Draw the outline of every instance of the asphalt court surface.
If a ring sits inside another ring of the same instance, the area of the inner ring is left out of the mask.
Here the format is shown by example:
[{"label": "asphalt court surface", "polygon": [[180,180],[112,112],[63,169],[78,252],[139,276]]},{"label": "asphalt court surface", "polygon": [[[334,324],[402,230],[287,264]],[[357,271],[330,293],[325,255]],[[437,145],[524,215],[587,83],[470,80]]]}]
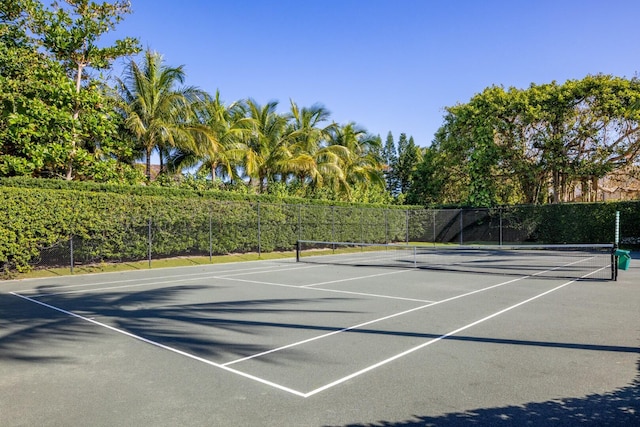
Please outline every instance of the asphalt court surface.
[{"label": "asphalt court surface", "polygon": [[[284,260],[6,282],[0,284],[3,317],[0,335],[0,392],[9,397],[0,401],[0,410],[7,425],[261,425],[424,425],[488,424],[500,412],[543,424],[564,414],[577,423],[638,420],[639,295],[637,267],[622,273],[619,281],[576,281],[523,276],[470,274],[409,269],[312,265]],[[576,400],[585,415],[577,419],[574,411],[549,403],[564,399]],[[549,419],[539,415],[545,411],[514,409],[538,404],[548,407]],[[613,409],[603,403],[612,392],[618,404]]]}]

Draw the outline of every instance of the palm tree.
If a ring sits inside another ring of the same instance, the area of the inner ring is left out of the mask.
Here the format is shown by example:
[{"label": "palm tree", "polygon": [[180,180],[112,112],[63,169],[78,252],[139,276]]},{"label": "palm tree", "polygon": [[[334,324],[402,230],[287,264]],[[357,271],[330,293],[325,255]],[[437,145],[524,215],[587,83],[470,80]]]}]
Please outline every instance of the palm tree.
[{"label": "palm tree", "polygon": [[124,80],[118,79],[120,103],[125,119],[125,126],[133,133],[145,154],[147,179],[151,178],[151,155],[155,149],[165,156],[167,147],[177,147],[197,152],[196,137],[202,130],[194,121],[191,106],[194,102],[202,100],[206,94],[194,87],[175,87],[185,82],[184,66],[172,67],[164,65],[160,54],[146,50],[142,66],[132,60],[125,69]]},{"label": "palm tree", "polygon": [[341,158],[341,165],[345,172],[348,186],[342,186],[342,190],[348,197],[350,190],[349,186],[360,185],[365,187],[385,185],[384,177],[382,173],[381,144],[380,139],[367,133],[366,130],[352,122],[345,125],[339,126],[331,133],[331,137],[329,143],[332,146],[340,146],[345,147],[348,151],[348,155]]},{"label": "palm tree", "polygon": [[250,185],[257,185],[260,193],[265,191],[267,182],[274,182],[279,178],[283,180],[288,170],[287,161],[291,159],[291,155],[283,137],[288,118],[276,112],[277,101],[272,101],[264,105],[260,105],[254,99],[248,99],[246,103],[248,124],[250,122],[250,131],[245,140],[243,159],[244,172],[250,179]]},{"label": "palm tree", "polygon": [[290,121],[286,137],[289,143],[289,149],[292,154],[292,158],[289,162],[289,166],[296,179],[303,184],[309,183],[315,188],[320,188],[327,182],[335,182],[344,181],[345,177],[344,172],[340,166],[340,158],[345,157],[348,153],[346,148],[337,145],[329,146],[326,142],[336,128],[336,124],[332,122],[326,126],[322,127],[322,123],[329,120],[330,114],[328,110],[319,105],[300,109],[296,103],[291,100]]},{"label": "palm tree", "polygon": [[215,98],[208,98],[194,106],[196,115],[203,131],[196,134],[196,151],[177,150],[172,158],[174,168],[179,169],[186,167],[198,167],[198,174],[210,175],[213,182],[219,177],[235,179],[240,179],[237,168],[240,163],[245,147],[243,141],[250,133],[251,122],[245,117],[246,112],[241,103],[234,103],[228,106],[221,101],[219,91],[216,91]]}]

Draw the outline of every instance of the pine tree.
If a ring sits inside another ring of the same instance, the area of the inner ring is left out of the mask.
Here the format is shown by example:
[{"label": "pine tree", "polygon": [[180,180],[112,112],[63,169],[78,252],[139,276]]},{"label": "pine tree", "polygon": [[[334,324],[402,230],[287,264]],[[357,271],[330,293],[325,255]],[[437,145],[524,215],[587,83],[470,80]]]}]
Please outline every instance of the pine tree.
[{"label": "pine tree", "polygon": [[415,143],[413,137],[411,137],[407,140],[406,133],[401,133],[398,143],[398,159],[393,172],[399,188],[399,193],[406,194],[409,190],[412,183],[412,176],[414,171],[421,160],[422,157],[420,148]]},{"label": "pine tree", "polygon": [[389,130],[382,153],[383,161],[385,166],[384,175],[388,192],[394,196],[398,195],[398,183],[394,173],[394,168],[396,168],[398,159],[396,148],[392,133]]}]

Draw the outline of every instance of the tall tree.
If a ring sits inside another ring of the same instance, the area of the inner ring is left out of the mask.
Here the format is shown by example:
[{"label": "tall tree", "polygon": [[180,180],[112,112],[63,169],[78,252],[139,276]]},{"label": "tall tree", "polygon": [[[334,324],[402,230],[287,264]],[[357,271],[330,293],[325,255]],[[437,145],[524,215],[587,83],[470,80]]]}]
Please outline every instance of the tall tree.
[{"label": "tall tree", "polygon": [[388,192],[396,197],[399,192],[399,185],[394,172],[394,167],[397,167],[398,157],[395,142],[391,131],[389,131],[386,138],[382,153],[382,159],[384,163],[384,175]]},{"label": "tall tree", "polygon": [[348,153],[347,157],[341,159],[341,165],[345,173],[347,186],[342,185],[341,190],[348,198],[351,191],[352,187],[357,186],[385,188],[385,183],[382,171],[383,168],[381,158],[381,142],[379,138],[367,133],[365,129],[352,122],[336,128],[331,134],[329,144],[335,146],[340,146],[345,147]]},{"label": "tall tree", "polygon": [[184,66],[172,67],[163,64],[162,56],[147,49],[141,66],[132,60],[126,67],[124,79],[118,79],[119,105],[125,121],[125,125],[134,135],[145,154],[147,179],[151,179],[151,156],[153,152],[167,146],[182,148],[198,153],[197,136],[207,131],[197,122],[192,106],[197,102],[201,102],[206,95],[198,88],[189,86],[185,87],[177,86],[184,83],[185,77]]},{"label": "tall tree", "polygon": [[[110,115],[110,106],[100,84],[93,80],[87,80],[78,92],[67,67],[43,47],[42,35],[28,30],[35,27],[34,19],[44,12],[39,2],[9,0],[1,3],[0,10],[2,21],[0,28],[0,96],[2,100],[0,115],[0,173],[6,175],[69,176],[70,168],[76,169],[75,175],[82,179],[90,179],[98,163],[109,159],[120,150],[115,142],[116,126]],[[96,178],[104,179],[106,174],[102,173]]]},{"label": "tall tree", "polygon": [[287,117],[279,115],[276,110],[278,102],[274,101],[261,105],[252,99],[246,101],[248,115],[251,125],[251,130],[247,140],[243,161],[243,168],[250,180],[250,185],[258,187],[259,192],[264,192],[268,182],[275,182],[279,177],[281,181],[288,170],[287,161],[291,158],[291,154],[286,145],[283,136],[287,123]]},{"label": "tall tree", "polygon": [[403,194],[406,194],[409,190],[412,183],[413,173],[421,159],[422,156],[420,148],[415,143],[413,137],[410,137],[407,141],[406,133],[401,133],[398,143],[398,155],[397,160],[393,168],[393,176],[398,186],[398,190]]},{"label": "tall tree", "polygon": [[[54,1],[49,8],[45,8],[37,1],[25,0],[23,3],[30,18],[28,22],[30,29],[42,48],[63,65],[75,85],[76,100],[72,108],[72,119],[76,123],[83,111],[80,93],[84,90],[91,90],[91,81],[85,71],[89,68],[100,70],[109,68],[113,60],[139,51],[138,40],[131,38],[117,39],[112,45],[105,47],[99,46],[98,42],[105,33],[115,29],[116,25],[131,11],[129,1],[122,1],[97,3],[89,0],[64,0],[64,7]],[[69,180],[73,178],[73,164],[86,139],[83,134],[81,125],[77,122],[71,136],[71,146],[69,150],[66,177]]]},{"label": "tall tree", "polygon": [[332,122],[326,125],[324,124],[329,121],[330,113],[324,106],[316,105],[300,108],[295,102],[291,101],[290,118],[286,137],[292,157],[289,163],[290,172],[301,185],[310,185],[312,190],[320,188],[326,184],[331,185],[345,180],[344,172],[340,166],[340,159],[347,155],[346,147],[326,145],[326,141],[336,128],[336,124]]},{"label": "tall tree", "polygon": [[250,134],[250,121],[245,117],[246,112],[241,103],[234,103],[227,105],[221,100],[219,90],[213,98],[207,97],[204,101],[194,105],[196,118],[202,126],[201,132],[196,132],[195,151],[182,148],[174,151],[170,159],[170,165],[174,171],[196,167],[198,175],[209,176],[213,182],[221,178],[240,180],[238,170],[245,146],[243,142]]},{"label": "tall tree", "polygon": [[613,170],[638,161],[640,150],[640,112],[634,105],[640,97],[640,83],[636,78],[629,80],[604,75],[590,76],[578,81],[570,80],[562,84],[532,85],[526,89],[491,87],[476,95],[467,103],[448,108],[444,124],[439,130],[432,148],[437,151],[429,159],[431,166],[420,167],[421,172],[432,171],[434,166],[446,171],[452,179],[442,183],[441,194],[458,194],[458,199],[448,201],[480,206],[517,203],[535,203],[571,201],[580,196],[584,200],[594,200],[598,181]]}]

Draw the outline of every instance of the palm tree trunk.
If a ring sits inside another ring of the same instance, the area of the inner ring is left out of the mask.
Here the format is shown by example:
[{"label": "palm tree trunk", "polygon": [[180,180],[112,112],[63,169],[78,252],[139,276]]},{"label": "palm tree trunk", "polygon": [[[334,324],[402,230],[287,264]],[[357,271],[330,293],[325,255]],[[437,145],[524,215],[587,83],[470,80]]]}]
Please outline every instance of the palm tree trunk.
[{"label": "palm tree trunk", "polygon": [[147,182],[150,182],[151,180],[151,151],[147,149],[146,152],[146,172]]}]

